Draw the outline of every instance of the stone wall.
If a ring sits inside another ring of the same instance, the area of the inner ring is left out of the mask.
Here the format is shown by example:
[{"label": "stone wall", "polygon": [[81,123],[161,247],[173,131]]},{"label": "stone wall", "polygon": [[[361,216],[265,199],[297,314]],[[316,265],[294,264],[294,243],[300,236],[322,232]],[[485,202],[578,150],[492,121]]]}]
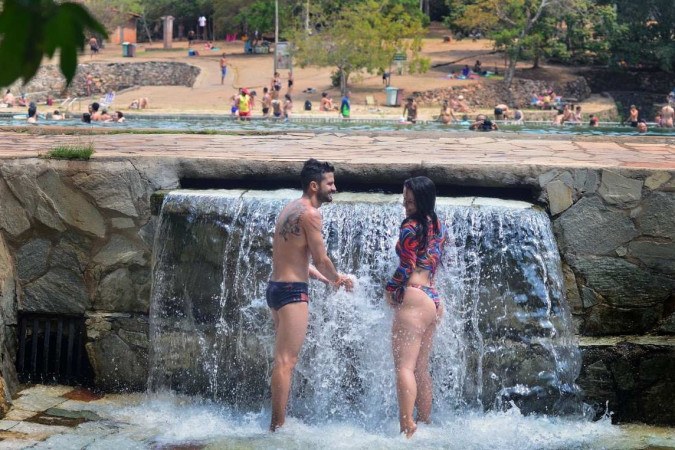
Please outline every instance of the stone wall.
[{"label": "stone wall", "polygon": [[[153,191],[178,188],[182,178],[219,180],[268,179],[282,181],[294,180],[301,163],[262,161],[134,157],[120,161],[67,162],[36,159],[0,160],[0,305],[5,335],[1,336],[3,373],[8,390],[17,384],[12,364],[16,353],[16,312],[66,313],[81,314],[87,318],[87,350],[98,387],[106,390],[145,389],[148,367],[148,314],[150,290],[151,253],[156,219],[149,210]],[[384,168],[344,163],[337,175],[346,183],[397,183],[414,174],[426,174],[445,184],[529,188],[550,213],[564,265],[567,294],[579,334],[590,336],[636,334],[675,334],[675,173],[646,170],[551,169],[529,166],[470,168],[424,167],[414,164]],[[626,417],[638,417],[636,411],[645,408],[636,394],[633,410],[624,412]],[[670,365],[675,357],[672,349],[661,355]],[[599,391],[592,401],[604,405],[605,394]],[[602,143],[588,143],[599,151],[608,151]],[[598,361],[591,353],[585,367]],[[663,385],[644,383],[647,390]]]},{"label": "stone wall", "polygon": [[[94,63],[78,64],[77,72],[72,84],[67,90],[67,95],[78,97],[87,97],[86,76],[91,75],[93,79],[92,95],[104,94],[109,91],[117,91],[134,86],[174,85],[191,87],[194,83],[201,70],[195,66],[179,62],[170,62],[148,61],[149,62],[109,63]],[[35,77],[25,87],[16,82],[11,88],[15,95],[24,91],[32,101],[44,101],[48,93],[55,98],[66,97],[66,88],[65,79],[56,65],[41,66]]]},{"label": "stone wall", "polygon": [[[485,108],[491,108],[500,103],[509,104],[509,94],[502,81],[486,79],[474,84],[461,85],[445,88],[441,88],[425,91],[412,93],[418,103],[425,106],[433,106],[440,105],[442,101],[462,95],[471,107],[480,109]],[[579,101],[586,99],[591,95],[591,90],[586,81],[583,77],[577,77],[572,80],[561,82],[552,82],[514,78],[512,85],[513,103],[526,107],[530,104],[530,100],[532,92],[541,93],[551,89],[564,98],[573,98]]]},{"label": "stone wall", "polygon": [[539,178],[543,199],[548,205],[566,273],[567,297],[577,321],[578,331],[583,335],[609,335],[654,333],[675,334],[675,179],[672,173],[643,171],[618,172],[607,170],[598,171],[586,170],[554,170],[542,174]]}]

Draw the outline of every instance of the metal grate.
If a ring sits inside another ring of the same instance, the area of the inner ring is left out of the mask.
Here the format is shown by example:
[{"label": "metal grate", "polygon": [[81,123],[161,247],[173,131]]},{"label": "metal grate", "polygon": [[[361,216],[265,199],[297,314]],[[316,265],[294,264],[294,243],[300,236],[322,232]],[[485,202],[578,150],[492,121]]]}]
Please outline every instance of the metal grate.
[{"label": "metal grate", "polygon": [[45,383],[52,382],[68,384],[88,384],[92,378],[92,371],[84,348],[85,340],[85,326],[83,317],[77,317],[29,314],[21,316],[19,320],[19,345],[16,365],[20,382],[38,382]]}]

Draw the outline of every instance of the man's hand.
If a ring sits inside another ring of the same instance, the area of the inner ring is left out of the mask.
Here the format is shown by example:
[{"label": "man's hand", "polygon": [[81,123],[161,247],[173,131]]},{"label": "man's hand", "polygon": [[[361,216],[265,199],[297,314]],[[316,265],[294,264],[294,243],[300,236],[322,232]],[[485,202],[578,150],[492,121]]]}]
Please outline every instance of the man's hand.
[{"label": "man's hand", "polygon": [[349,276],[341,274],[340,275],[339,273],[338,278],[334,283],[335,288],[344,287],[347,292],[352,292],[354,287],[354,280]]}]

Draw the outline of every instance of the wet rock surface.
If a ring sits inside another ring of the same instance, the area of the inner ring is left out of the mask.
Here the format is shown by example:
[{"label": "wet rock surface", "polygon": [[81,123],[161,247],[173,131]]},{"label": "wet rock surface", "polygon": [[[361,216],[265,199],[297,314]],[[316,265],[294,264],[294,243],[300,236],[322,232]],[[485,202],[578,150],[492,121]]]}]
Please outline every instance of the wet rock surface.
[{"label": "wet rock surface", "polygon": [[627,339],[615,345],[599,345],[591,340],[582,345],[583,367],[577,383],[584,389],[586,402],[592,405],[599,415],[605,414],[607,406],[613,414],[612,418],[614,422],[629,422],[636,421],[660,424],[675,424],[675,342],[664,340],[660,346],[657,341],[651,344],[632,343]]}]

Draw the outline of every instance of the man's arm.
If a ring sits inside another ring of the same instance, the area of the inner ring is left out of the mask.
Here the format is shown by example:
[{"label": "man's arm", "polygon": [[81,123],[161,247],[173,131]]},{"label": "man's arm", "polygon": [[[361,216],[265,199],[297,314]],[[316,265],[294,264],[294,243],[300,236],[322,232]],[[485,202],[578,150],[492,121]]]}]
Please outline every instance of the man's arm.
[{"label": "man's arm", "polygon": [[317,271],[328,279],[332,283],[338,287],[342,285],[350,292],[353,287],[353,282],[349,277],[339,274],[327,254],[322,234],[322,221],[320,213],[316,209],[312,209],[303,216],[302,224],[305,232],[310,253]]}]

